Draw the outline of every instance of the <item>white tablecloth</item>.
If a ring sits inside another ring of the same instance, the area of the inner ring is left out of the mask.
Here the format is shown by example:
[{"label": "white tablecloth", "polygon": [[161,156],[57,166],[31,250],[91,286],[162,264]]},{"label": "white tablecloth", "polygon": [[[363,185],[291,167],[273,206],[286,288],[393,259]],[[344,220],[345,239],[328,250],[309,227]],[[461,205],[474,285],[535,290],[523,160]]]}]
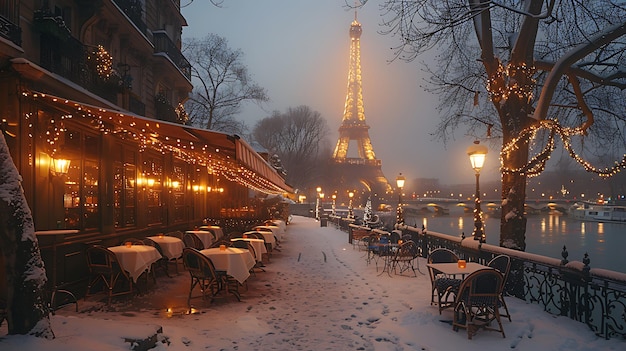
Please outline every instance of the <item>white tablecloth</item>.
[{"label": "white tablecloth", "polygon": [[233,241],[246,241],[250,243],[254,249],[255,251],[255,257],[256,261],[261,262],[262,260],[262,254],[267,253],[267,250],[264,243],[264,240],[260,239],[250,238],[234,238],[230,240]]},{"label": "white tablecloth", "polygon": [[229,275],[235,278],[238,282],[243,283],[250,275],[249,271],[256,263],[254,258],[249,250],[228,247],[223,251],[218,248],[213,248],[201,250],[201,253],[210,258],[218,271],[224,271]]},{"label": "white tablecloth", "polygon": [[268,230],[272,232],[275,237],[277,241],[282,241],[282,230],[277,226],[254,226],[256,227],[252,228],[253,230],[266,231]]},{"label": "white tablecloth", "polygon": [[164,256],[168,259],[178,258],[182,256],[183,249],[184,245],[183,241],[175,237],[167,236],[161,236],[163,237],[155,236],[150,236],[152,237],[147,237],[157,243],[160,247],[162,251]]},{"label": "white tablecloth", "polygon": [[245,235],[250,234],[259,234],[263,235],[265,242],[272,245],[272,247],[275,246],[276,242],[273,232],[263,231],[249,231],[244,233]]},{"label": "white tablecloth", "polygon": [[205,248],[209,248],[216,239],[215,238],[213,233],[207,230],[188,230],[190,231],[186,231],[186,233],[192,233],[196,235],[202,242]]},{"label": "white tablecloth", "polygon": [[161,259],[161,256],[156,248],[148,245],[132,245],[131,247],[121,246],[116,246],[107,248],[111,251],[114,252],[120,264],[121,268],[129,272],[132,279],[136,282],[139,276],[145,271],[149,271],[152,264]]},{"label": "white tablecloth", "polygon": [[224,236],[222,228],[218,226],[202,226],[199,228],[200,230],[209,231],[213,233],[216,240],[218,240],[222,238]]}]

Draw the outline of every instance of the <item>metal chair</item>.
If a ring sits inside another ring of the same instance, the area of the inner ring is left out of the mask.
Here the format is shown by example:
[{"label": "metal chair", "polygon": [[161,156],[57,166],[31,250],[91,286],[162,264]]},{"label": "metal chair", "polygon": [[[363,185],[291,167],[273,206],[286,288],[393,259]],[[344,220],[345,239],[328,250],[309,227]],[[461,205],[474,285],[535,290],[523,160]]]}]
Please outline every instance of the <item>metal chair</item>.
[{"label": "metal chair", "polygon": [[[453,286],[457,286],[460,285],[460,280],[449,278],[444,275],[439,271],[430,267],[429,268],[429,273],[431,281],[431,305],[437,304],[440,314],[444,308],[452,307],[454,302],[451,295]],[[439,248],[434,250],[429,254],[428,263],[452,263],[458,261],[458,256],[451,250],[444,248]],[[436,296],[437,301],[434,300]]]},{"label": "metal chair", "polygon": [[187,247],[193,248],[197,250],[202,250],[204,249],[204,245],[200,238],[196,235],[192,233],[185,233],[183,237],[183,241],[186,248]]},{"label": "metal chair", "polygon": [[[499,302],[504,279],[502,274],[495,269],[488,268],[479,270],[471,274],[463,280],[455,299],[454,305],[453,330],[458,331],[459,328],[466,328],[469,340],[481,329],[487,330],[498,331],[505,337],[499,312]],[[498,328],[491,327],[492,322],[497,322]]]},{"label": "metal chair", "polygon": [[507,255],[498,255],[488,262],[487,266],[488,266],[497,270],[503,275],[503,279],[501,292],[500,297],[500,307],[503,307],[505,311],[505,314],[501,314],[501,316],[506,317],[511,321],[511,316],[503,296],[504,296],[504,288],[509,274],[511,263],[511,258]]},{"label": "metal chair", "polygon": [[[92,246],[87,249],[86,253],[87,261],[90,273],[90,277],[85,296],[85,301],[91,294],[91,288],[100,282],[107,288],[108,302],[110,304],[112,297],[120,295],[133,293],[133,281],[129,274],[121,268],[116,256],[113,252],[102,246]],[[128,283],[128,288],[118,291],[114,291],[116,287],[124,287],[125,283]]]},{"label": "metal chair", "polygon": [[419,268],[419,263],[418,259],[419,255],[419,251],[417,246],[414,242],[409,240],[410,241],[403,242],[400,245],[392,261],[394,273],[396,272],[396,268],[400,267],[400,276],[405,271],[411,269],[416,277],[416,273],[415,262],[417,262],[417,270],[421,272]]}]

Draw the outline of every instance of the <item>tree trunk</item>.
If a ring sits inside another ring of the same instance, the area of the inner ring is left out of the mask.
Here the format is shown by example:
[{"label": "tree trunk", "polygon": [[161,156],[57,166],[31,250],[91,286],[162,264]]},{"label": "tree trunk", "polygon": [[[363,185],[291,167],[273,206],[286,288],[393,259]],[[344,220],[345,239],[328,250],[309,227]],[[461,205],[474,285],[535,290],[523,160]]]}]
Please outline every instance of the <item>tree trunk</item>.
[{"label": "tree trunk", "polygon": [[46,338],[55,338],[50,325],[49,312],[45,291],[46,281],[46,273],[34,230],[33,218],[23,193],[21,178],[11,158],[4,134],[0,130],[0,245],[4,259],[7,284],[6,298],[7,302],[7,321],[9,334],[26,334]]},{"label": "tree trunk", "polygon": [[[525,141],[518,141],[516,147],[501,156],[503,168],[516,171],[502,172],[502,195],[500,233],[500,246],[525,252],[526,245],[525,238],[527,219],[525,210],[527,174],[519,170],[527,164],[529,155],[529,144]],[[508,117],[508,122],[502,125],[509,128],[503,128],[503,147],[520,135],[521,131],[530,126],[534,120],[528,118],[526,111],[528,107],[509,100],[502,109],[501,113]],[[510,270],[509,281],[513,282],[509,293],[519,298],[523,298],[525,288],[523,262],[514,259]]]}]

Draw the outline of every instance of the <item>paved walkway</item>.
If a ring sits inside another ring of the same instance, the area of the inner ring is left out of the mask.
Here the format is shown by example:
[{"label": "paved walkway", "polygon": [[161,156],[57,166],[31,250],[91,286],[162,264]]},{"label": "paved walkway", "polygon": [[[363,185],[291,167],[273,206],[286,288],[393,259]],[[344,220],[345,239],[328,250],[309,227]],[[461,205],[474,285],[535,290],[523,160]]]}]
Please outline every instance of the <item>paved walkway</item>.
[{"label": "paved walkway", "polygon": [[[593,336],[585,325],[562,318],[558,320],[542,311],[539,307],[511,299],[507,300],[514,322],[504,321],[506,340],[499,333],[481,332],[470,342],[463,331],[455,333],[445,321],[452,319],[452,313],[446,310],[440,316],[436,307],[430,305],[430,282],[428,275],[404,276],[381,274],[374,265],[366,263],[365,252],[353,248],[347,241],[347,234],[332,227],[320,228],[319,223],[309,218],[295,217],[282,244],[281,252],[275,252],[265,269],[249,279],[248,288],[242,287],[242,303],[231,296],[216,299],[212,304],[203,304],[199,298],[194,301],[194,315],[186,314],[186,302],[190,279],[185,271],[172,278],[157,277],[157,287],[152,287],[146,295],[131,299],[120,297],[110,306],[90,300],[80,303],[80,315],[124,321],[149,321],[163,326],[164,333],[172,342],[168,350],[181,350],[174,345],[185,345],[187,350],[452,350],[467,344],[466,350],[481,350],[485,351],[510,349],[535,351],[544,347],[568,345],[567,350],[582,350],[592,347],[598,349]],[[580,345],[576,339],[585,333],[590,334],[589,344]],[[58,311],[62,315],[74,314],[70,307]],[[422,271],[427,273],[422,258],[420,262]]]}]

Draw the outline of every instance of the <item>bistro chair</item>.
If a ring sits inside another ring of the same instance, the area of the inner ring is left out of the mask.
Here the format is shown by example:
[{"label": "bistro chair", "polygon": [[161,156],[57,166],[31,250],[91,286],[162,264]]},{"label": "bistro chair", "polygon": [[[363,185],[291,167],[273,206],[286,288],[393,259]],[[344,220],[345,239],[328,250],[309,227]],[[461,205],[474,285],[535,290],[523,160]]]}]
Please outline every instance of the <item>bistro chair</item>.
[{"label": "bistro chair", "polygon": [[187,247],[193,248],[197,250],[202,250],[204,249],[204,245],[200,238],[195,234],[193,233],[185,233],[183,237],[183,241],[186,248]]},{"label": "bistro chair", "polygon": [[[468,335],[468,339],[471,339],[480,329],[498,331],[505,337],[499,312],[499,303],[504,279],[502,274],[495,269],[488,268],[476,271],[467,276],[463,281],[456,296],[454,304],[453,330],[458,331],[459,328],[466,328]],[[498,324],[498,328],[490,326],[494,322]]]},{"label": "bistro chair", "polygon": [[187,302],[189,308],[191,311],[191,300],[193,291],[196,286],[199,286],[202,294],[201,296],[203,300],[206,300],[207,296],[210,296],[212,302],[214,297],[218,292],[220,287],[219,280],[213,264],[209,258],[190,246],[183,249],[183,264],[185,269],[190,273],[191,281],[190,289]]},{"label": "bistro chair", "polygon": [[[113,252],[102,246],[95,245],[88,248],[86,252],[87,261],[90,273],[90,277],[85,296],[85,301],[91,294],[91,290],[97,283],[101,282],[107,290],[108,300],[109,305],[112,297],[120,295],[133,293],[133,281],[129,274],[121,268],[116,256]],[[115,291],[116,288],[122,289]]]},{"label": "bistro chair", "polygon": [[398,242],[401,238],[401,231],[399,230],[393,230],[390,234],[390,242],[393,244],[398,244]]},{"label": "bistro chair", "polygon": [[498,255],[488,262],[487,266],[497,270],[503,275],[503,279],[501,293],[499,299],[500,307],[504,307],[505,314],[501,314],[501,316],[506,317],[511,321],[511,316],[509,312],[508,308],[504,299],[504,288],[507,281],[510,269],[511,263],[511,258],[507,255]]},{"label": "bistro chair", "polygon": [[417,246],[415,242],[408,240],[410,241],[403,242],[400,245],[394,256],[392,260],[393,269],[395,273],[398,266],[400,267],[400,276],[405,271],[411,269],[415,277],[417,276],[415,270],[416,272],[415,262],[417,262],[417,270],[421,272],[419,269],[419,263],[418,259],[419,255],[419,251]]},{"label": "bistro chair", "polygon": [[[439,309],[440,315],[443,309],[453,306],[453,294],[456,290],[454,286],[458,287],[462,280],[450,278],[441,272],[428,266],[431,283],[431,305],[437,304]],[[453,263],[458,261],[458,256],[451,250],[444,248],[437,248],[430,253],[428,259],[428,263]],[[435,303],[435,296],[437,300]]]},{"label": "bistro chair", "polygon": [[162,257],[157,262],[153,263],[151,271],[153,272],[153,278],[155,270],[159,269],[163,270],[167,277],[171,277],[169,274],[169,263],[173,261],[176,265],[175,268],[178,275],[178,268],[177,266],[178,258],[172,258],[171,260],[166,257],[163,253],[163,251],[159,244],[150,238],[146,238],[143,240],[145,245],[151,246],[155,248],[159,253]]}]

